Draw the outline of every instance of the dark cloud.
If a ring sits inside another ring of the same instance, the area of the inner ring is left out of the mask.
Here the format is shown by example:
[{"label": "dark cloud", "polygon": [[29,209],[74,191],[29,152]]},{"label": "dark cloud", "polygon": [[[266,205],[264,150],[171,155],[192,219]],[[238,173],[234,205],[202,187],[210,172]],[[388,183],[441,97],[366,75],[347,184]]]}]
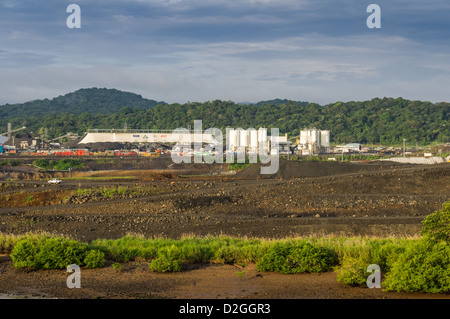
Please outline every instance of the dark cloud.
[{"label": "dark cloud", "polygon": [[[198,100],[221,97],[234,100],[246,100],[278,97],[325,102],[346,96],[351,100],[355,94],[370,97],[372,93],[397,96],[407,94],[432,100],[430,93],[440,100],[449,100],[443,87],[450,85],[448,48],[450,3],[446,0],[413,1],[401,0],[377,0],[371,1],[349,0],[112,0],[28,1],[0,0],[0,71],[8,71],[0,73],[0,103],[13,102],[26,96],[32,99],[37,90],[32,86],[39,86],[39,92],[59,92],[70,87],[93,85],[103,87],[103,83],[143,93],[146,97],[164,100]],[[367,6],[374,2],[380,5],[382,12],[382,29],[372,31],[366,27]],[[72,3],[80,5],[82,12],[82,28],[77,30],[66,28],[67,6]],[[262,92],[280,92],[274,96],[257,97]],[[23,79],[23,69],[33,76]],[[179,91],[179,83],[185,83],[186,88]],[[7,81],[6,74],[17,81]],[[20,94],[22,86],[28,94]],[[68,72],[60,73],[61,68],[65,68]],[[155,80],[156,75],[161,79],[160,83]],[[57,83],[65,83],[59,89]],[[205,94],[205,85],[210,90]],[[327,88],[325,97],[322,88]]]}]

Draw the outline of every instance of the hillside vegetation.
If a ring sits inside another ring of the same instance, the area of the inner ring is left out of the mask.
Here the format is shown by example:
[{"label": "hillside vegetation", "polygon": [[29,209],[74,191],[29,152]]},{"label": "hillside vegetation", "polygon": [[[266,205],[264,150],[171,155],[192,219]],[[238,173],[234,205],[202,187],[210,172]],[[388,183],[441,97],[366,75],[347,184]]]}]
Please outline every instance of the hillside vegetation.
[{"label": "hillside vegetation", "polygon": [[276,127],[280,129],[280,133],[288,133],[290,138],[299,135],[299,130],[308,127],[331,130],[331,140],[337,143],[354,142],[367,143],[400,144],[405,137],[410,143],[428,144],[434,142],[447,142],[450,136],[449,118],[450,110],[450,103],[434,103],[423,101],[413,101],[400,98],[377,98],[367,101],[338,102],[322,106],[318,104],[278,99],[251,104],[241,104],[230,101],[217,100],[204,102],[175,103],[171,104],[144,99],[139,95],[115,90],[94,88],[81,90],[50,100],[41,100],[15,105],[0,105],[0,125],[6,128],[6,122],[10,122],[16,127],[24,125],[33,132],[41,134],[47,129],[50,138],[72,132],[82,134],[88,129],[97,128],[123,128],[125,124],[131,129],[172,129],[193,126],[193,121],[200,118],[203,122],[203,129],[215,127],[223,130],[227,127],[242,128]]}]

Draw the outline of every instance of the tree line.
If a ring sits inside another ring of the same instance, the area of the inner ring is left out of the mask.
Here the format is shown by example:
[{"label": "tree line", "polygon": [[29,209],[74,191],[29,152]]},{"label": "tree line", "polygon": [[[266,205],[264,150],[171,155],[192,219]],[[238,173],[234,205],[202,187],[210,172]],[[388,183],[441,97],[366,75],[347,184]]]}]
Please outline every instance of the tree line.
[{"label": "tree line", "polygon": [[251,104],[239,104],[232,101],[217,100],[204,102],[172,103],[134,104],[127,100],[116,101],[114,110],[105,111],[105,103],[100,103],[97,99],[91,100],[73,97],[75,101],[83,100],[86,104],[82,111],[78,108],[74,109],[66,99],[66,107],[64,111],[48,113],[25,112],[18,116],[10,115],[0,119],[0,125],[6,127],[8,121],[13,123],[13,127],[24,126],[38,136],[47,131],[49,139],[71,132],[82,135],[89,129],[99,128],[108,129],[119,129],[125,126],[130,129],[164,129],[169,130],[181,127],[186,128],[192,127],[195,119],[203,120],[203,129],[212,128],[224,129],[228,127],[237,128],[279,128],[280,133],[288,133],[289,138],[298,136],[300,129],[314,127],[324,130],[330,130],[332,142],[339,143],[359,142],[364,143],[399,144],[406,138],[409,143],[428,144],[434,142],[448,142],[450,137],[449,117],[450,111],[450,102],[433,103],[425,101],[414,101],[401,98],[376,98],[366,101],[338,102],[322,106],[316,103],[301,102],[286,100],[275,100]]}]

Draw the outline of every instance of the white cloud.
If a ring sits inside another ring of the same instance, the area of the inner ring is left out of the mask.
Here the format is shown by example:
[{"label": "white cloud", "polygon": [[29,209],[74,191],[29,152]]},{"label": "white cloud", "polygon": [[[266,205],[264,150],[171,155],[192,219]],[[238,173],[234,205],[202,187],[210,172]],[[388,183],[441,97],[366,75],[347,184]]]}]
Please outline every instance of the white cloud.
[{"label": "white cloud", "polygon": [[[218,98],[239,101],[256,101],[274,97],[308,100],[323,103],[328,101],[362,99],[388,95],[433,100],[450,100],[446,89],[450,84],[450,58],[446,42],[430,40],[426,42],[408,35],[389,33],[387,28],[375,32],[364,29],[365,10],[361,11],[361,29],[338,33],[333,31],[353,18],[354,11],[334,12],[333,19],[341,14],[340,20],[327,21],[327,12],[315,12],[313,8],[327,8],[327,2],[291,0],[159,0],[111,1],[100,14],[89,6],[90,2],[83,0],[83,28],[73,33],[64,27],[65,10],[62,10],[62,29],[56,26],[52,34],[45,33],[38,20],[34,31],[13,15],[0,21],[0,28],[7,30],[0,40],[0,103],[17,102],[60,95],[84,87],[113,87],[138,93],[146,97],[169,102],[198,101]],[[301,28],[311,21],[295,21],[295,15],[284,21],[282,16],[271,12],[293,11],[303,17],[304,9],[308,9],[306,15],[323,28],[319,31],[306,31]],[[121,10],[127,3],[142,4],[143,9],[156,5],[160,10],[138,12]],[[17,2],[4,0],[3,5],[14,6]],[[444,1],[433,0],[435,4],[445,8]],[[385,12],[387,20],[391,19],[388,6]],[[101,8],[101,2],[96,2],[97,8]],[[355,1],[346,3],[350,8]]]}]

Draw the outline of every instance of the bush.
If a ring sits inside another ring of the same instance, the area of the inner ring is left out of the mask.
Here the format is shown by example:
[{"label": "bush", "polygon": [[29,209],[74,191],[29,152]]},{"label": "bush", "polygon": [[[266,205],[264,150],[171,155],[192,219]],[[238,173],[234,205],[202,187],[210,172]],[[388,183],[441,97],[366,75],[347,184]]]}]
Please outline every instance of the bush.
[{"label": "bush", "polygon": [[72,240],[61,238],[37,237],[30,237],[19,240],[11,252],[11,258],[15,267],[20,268],[43,269],[60,269],[65,268],[71,264],[76,264],[83,267],[88,262],[90,267],[98,267],[101,263],[101,255],[97,253],[92,253],[86,244],[80,243]]},{"label": "bush", "polygon": [[450,241],[450,201],[446,201],[443,205],[442,209],[431,214],[426,217],[422,222],[422,228],[421,235],[434,240],[441,240]]},{"label": "bush", "polygon": [[86,268],[100,268],[104,266],[105,260],[105,254],[102,252],[98,250],[91,250],[85,255],[84,262]]},{"label": "bush", "polygon": [[404,252],[395,259],[390,266],[390,271],[386,274],[384,284],[386,291],[426,292],[433,293],[442,293],[450,291],[450,244],[444,241],[437,242],[425,239],[409,244]]},{"label": "bush", "polygon": [[139,256],[139,251],[137,248],[117,247],[113,247],[108,250],[108,253],[109,257],[117,261],[122,262],[126,262],[134,260],[135,258]]},{"label": "bush", "polygon": [[405,251],[408,241],[403,241],[395,243],[388,241],[380,241],[378,240],[376,241],[369,242],[370,250],[370,262],[367,263],[367,265],[372,264],[377,264],[381,270],[386,271],[386,272],[390,270],[390,265],[399,255]]},{"label": "bush", "polygon": [[54,169],[57,170],[67,170],[70,168],[77,168],[85,166],[83,165],[85,164],[81,161],[77,159],[63,159],[59,161],[54,163]]},{"label": "bush", "polygon": [[312,244],[305,242],[299,242],[289,243],[277,243],[270,248],[268,250],[257,264],[257,271],[271,271],[290,274],[308,272],[314,273],[327,271],[331,269],[334,263],[334,256],[331,251],[325,248],[313,246]]},{"label": "bush", "polygon": [[226,246],[218,248],[215,252],[214,257],[214,258],[216,262],[226,264],[230,264],[236,261],[233,253],[233,251],[230,247]]},{"label": "bush", "polygon": [[361,286],[366,285],[367,277],[371,274],[367,272],[367,267],[370,263],[361,256],[357,257],[347,255],[343,257],[340,267],[335,269],[337,276],[337,281],[344,284],[352,286]]},{"label": "bush", "polygon": [[119,271],[119,273],[122,269],[122,265],[119,263],[113,263],[112,265],[113,269]]},{"label": "bush", "polygon": [[182,270],[182,262],[179,249],[173,245],[170,247],[162,247],[158,253],[158,257],[152,260],[149,266],[152,271],[159,272],[178,272]]}]

